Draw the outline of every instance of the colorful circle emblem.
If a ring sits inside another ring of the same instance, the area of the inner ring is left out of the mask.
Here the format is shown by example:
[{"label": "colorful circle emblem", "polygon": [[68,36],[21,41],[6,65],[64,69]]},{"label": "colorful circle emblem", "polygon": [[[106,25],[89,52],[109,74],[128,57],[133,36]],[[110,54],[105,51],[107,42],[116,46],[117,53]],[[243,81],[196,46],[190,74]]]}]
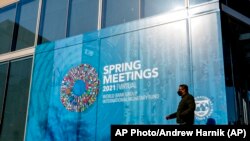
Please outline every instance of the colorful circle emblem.
[{"label": "colorful circle emblem", "polygon": [[210,117],[213,111],[213,105],[211,101],[208,97],[204,96],[197,96],[196,98],[195,96],[195,100],[196,106],[195,115],[198,120],[203,120],[209,117],[209,115]]},{"label": "colorful circle emblem", "polygon": [[95,102],[97,94],[98,94],[99,90],[99,84],[98,75],[93,67],[87,64],[83,64],[71,69],[65,76],[62,81],[60,98],[62,103],[68,111],[81,112],[85,110],[91,105]]}]

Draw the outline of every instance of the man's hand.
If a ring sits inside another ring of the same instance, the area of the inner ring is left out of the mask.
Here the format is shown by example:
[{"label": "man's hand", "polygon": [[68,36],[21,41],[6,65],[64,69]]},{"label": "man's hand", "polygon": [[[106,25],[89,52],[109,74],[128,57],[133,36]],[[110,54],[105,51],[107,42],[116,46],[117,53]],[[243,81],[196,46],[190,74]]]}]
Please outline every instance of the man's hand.
[{"label": "man's hand", "polygon": [[167,121],[168,120],[171,119],[170,116],[166,116]]}]

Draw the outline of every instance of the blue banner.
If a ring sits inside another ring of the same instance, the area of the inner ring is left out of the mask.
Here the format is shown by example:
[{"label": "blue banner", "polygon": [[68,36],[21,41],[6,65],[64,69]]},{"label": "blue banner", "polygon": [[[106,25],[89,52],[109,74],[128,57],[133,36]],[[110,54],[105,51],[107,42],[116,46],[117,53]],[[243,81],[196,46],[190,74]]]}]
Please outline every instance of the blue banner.
[{"label": "blue banner", "polygon": [[[123,124],[127,125],[134,124],[154,124],[163,125],[176,124],[176,120],[166,120],[165,116],[176,111],[180,98],[177,94],[178,86],[184,83],[188,85],[191,93],[195,98],[196,106],[195,117],[196,115],[195,124],[205,124],[209,118],[214,118],[217,124],[227,124],[226,96],[224,80],[223,57],[221,50],[221,45],[219,40],[220,34],[215,27],[215,32],[208,35],[213,45],[203,44],[207,41],[200,39],[198,43],[190,38],[186,19],[156,25],[148,23],[147,19],[138,21],[105,29],[95,32],[37,46],[35,54],[27,124],[25,140],[29,141],[33,140],[52,141],[73,140],[110,140],[110,132],[111,125]],[[213,13],[207,17],[211,21],[217,21],[217,14]],[[203,19],[194,19],[191,22],[192,25],[203,21]],[[191,37],[197,36],[195,31],[191,31]],[[199,48],[200,43],[206,47]],[[217,55],[211,58],[207,56]]]}]

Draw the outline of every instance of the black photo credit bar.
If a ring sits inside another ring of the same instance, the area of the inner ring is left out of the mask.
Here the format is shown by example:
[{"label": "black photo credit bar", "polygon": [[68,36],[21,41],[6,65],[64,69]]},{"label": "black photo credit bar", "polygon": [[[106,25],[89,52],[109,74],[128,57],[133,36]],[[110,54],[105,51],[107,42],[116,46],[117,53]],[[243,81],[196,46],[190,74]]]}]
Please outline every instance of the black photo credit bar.
[{"label": "black photo credit bar", "polygon": [[191,126],[179,125],[111,125],[111,139],[112,141],[124,139],[147,138],[154,139],[160,139],[164,140],[169,139],[187,138],[194,139],[205,139],[210,138],[228,140],[245,140],[247,141],[249,138],[249,127],[246,125],[195,125]]}]

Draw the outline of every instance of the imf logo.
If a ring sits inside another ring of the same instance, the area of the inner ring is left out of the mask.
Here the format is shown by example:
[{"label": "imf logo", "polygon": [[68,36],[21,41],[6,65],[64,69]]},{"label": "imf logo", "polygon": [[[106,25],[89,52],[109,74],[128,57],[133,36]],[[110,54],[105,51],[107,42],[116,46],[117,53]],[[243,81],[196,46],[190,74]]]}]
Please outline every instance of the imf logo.
[{"label": "imf logo", "polygon": [[210,116],[212,114],[213,110],[213,105],[211,101],[208,97],[204,96],[199,96],[195,97],[196,108],[195,113],[195,117],[199,120],[203,120]]}]

